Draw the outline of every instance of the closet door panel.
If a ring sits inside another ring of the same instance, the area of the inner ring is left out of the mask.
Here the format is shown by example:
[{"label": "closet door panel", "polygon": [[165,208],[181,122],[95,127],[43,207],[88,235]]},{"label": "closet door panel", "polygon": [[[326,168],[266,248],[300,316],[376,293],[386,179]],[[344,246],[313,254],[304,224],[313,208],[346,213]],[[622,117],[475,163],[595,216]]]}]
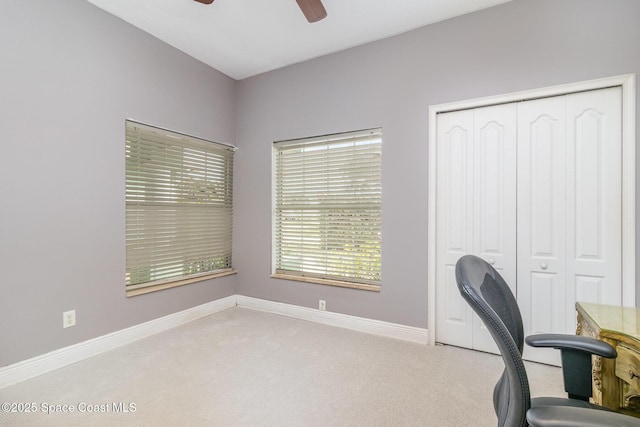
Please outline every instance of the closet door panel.
[{"label": "closet door panel", "polygon": [[621,114],[621,88],[611,88],[568,95],[567,100],[567,143],[568,157],[573,160],[567,164],[567,203],[569,222],[575,226],[568,228],[567,245],[567,256],[568,282],[572,288],[568,294],[573,299],[569,302],[575,304],[575,300],[614,305],[621,305],[621,246],[622,189]]},{"label": "closet door panel", "polygon": [[[511,104],[474,109],[474,160],[475,164],[474,213],[474,253],[489,262],[505,278],[515,295],[516,289],[516,149],[516,104]],[[497,353],[498,349],[482,321],[474,313],[473,349]]]},{"label": "closet door panel", "polygon": [[[520,103],[518,107],[518,202],[517,249],[518,253],[517,298],[523,319],[525,335],[540,333],[559,333],[565,331],[566,288],[565,279],[565,238],[566,234],[565,213],[565,140],[566,134],[565,97],[555,97]],[[535,349],[525,347],[525,357],[551,364],[559,364],[559,357],[556,352],[546,349]]]},{"label": "closet door panel", "polygon": [[438,125],[436,154],[439,171],[437,184],[436,245],[437,256],[436,279],[437,283],[436,302],[436,340],[449,344],[472,348],[472,311],[459,294],[455,278],[455,265],[459,258],[468,253],[473,253],[473,187],[474,183],[473,110],[468,110],[438,115]]}]

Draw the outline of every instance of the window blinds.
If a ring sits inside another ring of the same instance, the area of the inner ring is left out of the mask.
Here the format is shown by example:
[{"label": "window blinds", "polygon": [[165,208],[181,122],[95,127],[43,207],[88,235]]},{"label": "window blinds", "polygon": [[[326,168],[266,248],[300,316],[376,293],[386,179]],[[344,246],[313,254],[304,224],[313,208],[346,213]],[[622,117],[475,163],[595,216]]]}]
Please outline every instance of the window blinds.
[{"label": "window blinds", "polygon": [[126,285],[129,290],[195,277],[231,268],[233,148],[228,146],[133,122],[126,121]]},{"label": "window blinds", "polygon": [[275,142],[274,147],[274,197],[275,201],[274,228],[274,269],[276,274],[295,275],[379,285],[381,276],[381,157],[382,139],[381,128],[345,134],[291,141]]}]

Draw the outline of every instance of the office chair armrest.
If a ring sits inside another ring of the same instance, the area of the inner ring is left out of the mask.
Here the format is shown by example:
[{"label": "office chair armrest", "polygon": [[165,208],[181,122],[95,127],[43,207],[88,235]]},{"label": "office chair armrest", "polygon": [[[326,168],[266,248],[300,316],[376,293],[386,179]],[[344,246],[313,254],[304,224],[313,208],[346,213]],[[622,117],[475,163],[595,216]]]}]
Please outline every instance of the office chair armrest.
[{"label": "office chair armrest", "polygon": [[607,343],[588,337],[564,334],[541,334],[526,337],[525,342],[532,347],[548,347],[559,349],[561,353],[563,375],[565,390],[570,398],[588,401],[592,394],[592,355],[610,358],[617,357],[617,351]]},{"label": "office chair armrest", "polygon": [[538,335],[532,335],[525,338],[525,342],[532,347],[550,347],[562,350],[569,350],[580,351],[608,358],[613,358],[617,356],[616,350],[609,344],[593,338],[581,336],[565,334],[540,334]]},{"label": "office chair armrest", "polygon": [[632,427],[640,427],[640,419],[618,413],[595,409],[564,406],[550,406],[546,407],[538,407],[528,410],[526,416],[528,422],[531,427],[596,427],[609,426]]}]

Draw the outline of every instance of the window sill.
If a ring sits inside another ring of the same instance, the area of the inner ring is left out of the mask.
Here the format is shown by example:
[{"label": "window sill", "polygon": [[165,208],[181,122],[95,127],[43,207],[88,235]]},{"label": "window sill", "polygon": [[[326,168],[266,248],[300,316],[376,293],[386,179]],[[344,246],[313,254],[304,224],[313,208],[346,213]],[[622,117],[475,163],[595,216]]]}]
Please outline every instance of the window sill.
[{"label": "window sill", "polygon": [[317,278],[313,277],[308,277],[284,274],[274,273],[270,277],[277,279],[281,279],[309,283],[341,287],[377,292],[380,292],[380,286],[376,285],[344,281]]},{"label": "window sill", "polygon": [[131,290],[126,290],[126,297],[131,297],[150,293],[167,289],[173,288],[207,280],[214,279],[221,277],[237,274],[236,270],[231,269],[222,272],[218,272],[206,275],[168,282],[149,286]]}]

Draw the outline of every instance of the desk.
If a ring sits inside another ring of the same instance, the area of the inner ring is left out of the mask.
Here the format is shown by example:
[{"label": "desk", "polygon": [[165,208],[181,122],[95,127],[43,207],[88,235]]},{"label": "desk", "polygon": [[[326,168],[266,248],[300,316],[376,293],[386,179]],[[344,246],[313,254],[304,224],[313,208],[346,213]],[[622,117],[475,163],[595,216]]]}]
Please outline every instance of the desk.
[{"label": "desk", "polygon": [[617,411],[640,417],[640,308],[612,306],[588,303],[577,303],[576,307],[578,315],[577,335],[589,336],[611,344],[618,351],[617,359],[608,359],[594,356],[593,365],[593,402]]}]

